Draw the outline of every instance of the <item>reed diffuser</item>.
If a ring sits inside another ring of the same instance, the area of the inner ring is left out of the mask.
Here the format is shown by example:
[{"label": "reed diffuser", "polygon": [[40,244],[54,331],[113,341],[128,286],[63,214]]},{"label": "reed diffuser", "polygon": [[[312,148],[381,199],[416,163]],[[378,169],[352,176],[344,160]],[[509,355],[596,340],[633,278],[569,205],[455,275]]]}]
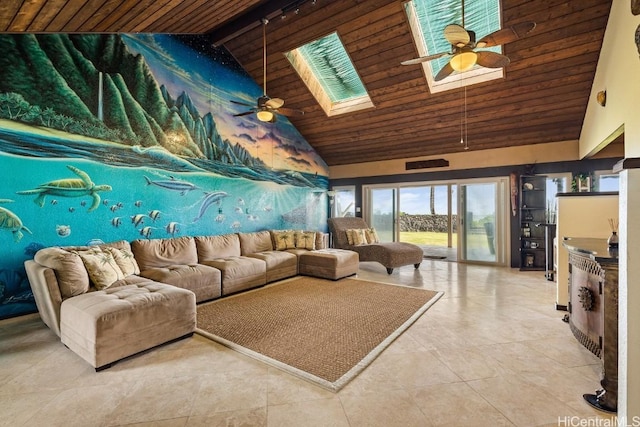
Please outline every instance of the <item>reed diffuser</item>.
[{"label": "reed diffuser", "polygon": [[611,234],[607,241],[610,248],[618,248],[619,238],[618,234],[618,229],[619,223],[618,219],[610,218],[608,220],[611,230]]}]

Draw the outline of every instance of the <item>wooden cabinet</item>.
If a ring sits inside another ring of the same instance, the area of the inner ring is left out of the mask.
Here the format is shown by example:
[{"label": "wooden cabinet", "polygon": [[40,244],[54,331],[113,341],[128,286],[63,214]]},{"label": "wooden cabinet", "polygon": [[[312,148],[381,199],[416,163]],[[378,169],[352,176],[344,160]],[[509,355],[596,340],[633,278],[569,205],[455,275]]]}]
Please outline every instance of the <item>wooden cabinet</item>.
[{"label": "wooden cabinet", "polygon": [[520,177],[520,250],[520,270],[533,270],[542,271],[546,270],[545,235],[545,229],[536,225],[546,223],[546,176],[536,175],[524,175]]}]

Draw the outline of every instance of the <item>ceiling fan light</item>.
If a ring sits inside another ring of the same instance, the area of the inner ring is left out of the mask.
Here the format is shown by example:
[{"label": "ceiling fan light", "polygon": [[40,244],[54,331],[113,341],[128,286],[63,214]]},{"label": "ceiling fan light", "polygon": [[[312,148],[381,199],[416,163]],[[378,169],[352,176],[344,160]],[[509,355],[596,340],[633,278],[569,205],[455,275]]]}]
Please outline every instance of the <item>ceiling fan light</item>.
[{"label": "ceiling fan light", "polygon": [[274,113],[270,111],[264,110],[262,111],[258,111],[257,113],[257,119],[263,122],[272,122],[274,118]]},{"label": "ceiling fan light", "polygon": [[450,64],[453,69],[458,72],[468,71],[476,64],[477,58],[477,54],[472,51],[467,51],[456,54],[450,61]]}]

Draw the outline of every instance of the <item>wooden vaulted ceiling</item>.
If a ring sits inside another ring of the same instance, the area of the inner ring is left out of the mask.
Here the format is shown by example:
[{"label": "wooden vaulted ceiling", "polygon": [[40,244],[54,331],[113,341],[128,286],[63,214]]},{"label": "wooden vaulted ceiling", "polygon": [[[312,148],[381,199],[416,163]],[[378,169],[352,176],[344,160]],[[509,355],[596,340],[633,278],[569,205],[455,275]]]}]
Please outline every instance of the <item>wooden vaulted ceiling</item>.
[{"label": "wooden vaulted ceiling", "polygon": [[[304,110],[306,115],[290,119],[305,138],[330,165],[445,154],[464,151],[464,146],[460,145],[463,89],[431,95],[421,67],[400,65],[401,61],[416,57],[417,53],[401,0],[216,0],[3,0],[0,4],[0,31],[19,32],[140,32],[208,34],[212,42],[221,42],[258,83],[262,83],[262,30],[259,23],[260,16],[272,16],[267,28],[268,58],[268,95],[285,99],[288,107]],[[467,87],[467,128],[468,156],[477,150],[573,140],[579,137],[612,0],[548,0],[543,2],[526,0],[501,0],[503,27],[524,21],[536,21],[537,27],[529,36],[504,46],[503,51],[512,60],[505,70],[505,78]],[[337,30],[376,108],[328,118],[282,53]],[[283,20],[278,16],[283,8],[287,15]]]}]

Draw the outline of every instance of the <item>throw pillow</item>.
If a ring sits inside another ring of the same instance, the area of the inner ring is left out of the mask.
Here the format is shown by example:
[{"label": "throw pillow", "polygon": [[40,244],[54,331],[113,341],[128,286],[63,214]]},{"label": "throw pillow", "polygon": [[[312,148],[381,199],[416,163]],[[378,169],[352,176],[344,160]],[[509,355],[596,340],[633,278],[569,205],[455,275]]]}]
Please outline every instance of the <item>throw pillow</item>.
[{"label": "throw pillow", "polygon": [[375,228],[370,228],[365,230],[365,234],[367,243],[370,244],[375,243],[379,243],[379,237]]},{"label": "throw pillow", "polygon": [[347,231],[346,229],[347,237],[347,238],[349,245],[356,245],[354,246],[365,244],[367,241],[364,233],[364,229],[348,229]]},{"label": "throw pillow", "polygon": [[295,233],[295,247],[299,249],[315,250],[315,246],[316,232],[311,232],[299,231]]},{"label": "throw pillow", "polygon": [[295,239],[293,231],[277,231],[273,233],[276,246],[276,250],[280,250],[291,249],[295,248]]},{"label": "throw pillow", "polygon": [[120,249],[112,247],[105,247],[102,251],[107,251],[111,253],[116,263],[121,270],[125,277],[130,275],[139,274],[140,270],[132,252],[126,249]]},{"label": "throw pillow", "polygon": [[124,274],[109,251],[103,251],[99,248],[83,251],[77,251],[84,264],[90,278],[93,283],[98,290],[106,289],[115,282],[124,278]]}]

